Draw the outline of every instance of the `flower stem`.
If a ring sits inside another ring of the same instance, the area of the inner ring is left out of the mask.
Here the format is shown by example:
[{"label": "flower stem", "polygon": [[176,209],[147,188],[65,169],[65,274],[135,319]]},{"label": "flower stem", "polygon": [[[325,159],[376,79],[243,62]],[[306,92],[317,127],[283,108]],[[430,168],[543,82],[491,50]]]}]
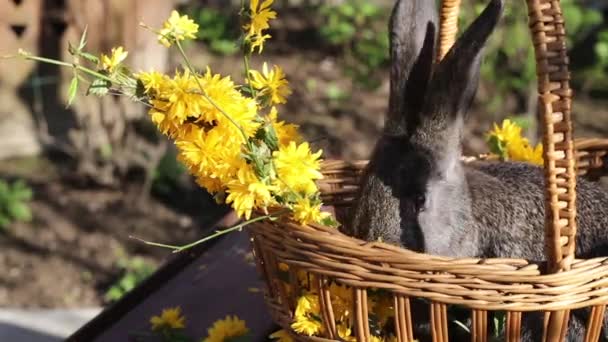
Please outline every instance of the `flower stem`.
[{"label": "flower stem", "polygon": [[252,84],[250,74],[250,67],[249,60],[252,54],[248,53],[244,53],[243,57],[246,77],[249,87],[251,93],[254,98],[256,97],[256,91]]},{"label": "flower stem", "polygon": [[82,66],[78,64],[69,63],[42,57],[26,54],[19,54],[28,60],[33,60],[49,64],[53,64],[59,66],[70,67],[88,74],[97,78],[105,80],[112,83],[115,83],[115,80],[107,76],[90,69]]},{"label": "flower stem", "polygon": [[237,127],[243,136],[246,143],[248,138],[245,132],[241,126],[227,113],[212,99],[209,97],[205,90],[200,81],[196,75],[197,74],[195,70],[191,64],[190,61],[178,40],[175,40],[175,43],[190,72],[195,76],[194,78],[197,84],[201,91],[201,95],[213,106],[223,115],[236,127]]},{"label": "flower stem", "polygon": [[291,211],[289,209],[285,209],[272,214],[257,217],[240,223],[234,226],[230,227],[226,229],[216,231],[216,232],[201,239],[186,245],[180,246],[171,245],[147,241],[133,236],[129,238],[135,239],[148,245],[153,246],[169,249],[173,250],[173,253],[179,253],[203,243],[223,235],[227,234],[231,232],[240,230],[249,224],[268,219],[275,219]]}]

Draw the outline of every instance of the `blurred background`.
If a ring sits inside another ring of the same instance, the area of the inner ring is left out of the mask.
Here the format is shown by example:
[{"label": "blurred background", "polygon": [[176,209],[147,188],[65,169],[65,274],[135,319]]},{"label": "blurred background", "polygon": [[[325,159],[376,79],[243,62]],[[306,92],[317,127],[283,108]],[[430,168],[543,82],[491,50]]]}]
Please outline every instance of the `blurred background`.
[{"label": "blurred background", "polygon": [[[63,308],[107,305],[117,300],[153,272],[169,253],[165,250],[151,248],[128,238],[132,235],[167,244],[185,244],[206,233],[203,229],[227,212],[194,184],[177,161],[172,145],[155,131],[143,108],[124,99],[78,96],[73,106],[65,108],[71,71],[16,59],[0,59],[0,307],[24,307]],[[261,56],[254,55],[254,68],[266,61],[284,68],[294,93],[280,110],[283,119],[300,125],[303,135],[317,147],[324,149],[326,158],[367,159],[381,128],[388,101],[388,51],[387,24],[392,0],[274,0],[279,19],[272,22],[271,39]],[[163,0],[3,0],[0,5],[0,55],[13,54],[20,48],[38,55],[69,60],[68,42],[76,42],[87,25],[89,36],[88,52],[107,54],[112,46],[123,45],[130,52],[127,62],[137,70],[171,71],[179,67],[180,57],[157,43],[154,35],[137,26],[141,21],[158,28],[174,7],[191,16],[200,26],[199,41],[187,43],[187,51],[196,66],[231,76],[242,83],[242,60],[237,47],[240,0],[175,1]],[[503,22],[487,47],[479,91],[467,124],[465,150],[468,155],[487,152],[484,135],[493,123],[512,115],[527,123],[529,138],[536,140],[536,93],[534,60],[523,1],[508,1]],[[562,0],[568,35],[575,95],[573,108],[577,137],[608,136],[608,2],[601,0]],[[483,9],[484,1],[466,0],[461,15],[462,28]]]}]

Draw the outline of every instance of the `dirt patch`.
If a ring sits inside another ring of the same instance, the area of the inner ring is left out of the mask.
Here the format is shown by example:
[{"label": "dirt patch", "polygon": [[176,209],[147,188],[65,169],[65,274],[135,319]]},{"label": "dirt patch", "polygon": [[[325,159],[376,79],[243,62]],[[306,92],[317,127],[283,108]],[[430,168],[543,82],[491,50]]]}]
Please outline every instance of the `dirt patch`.
[{"label": "dirt patch", "polygon": [[182,244],[193,241],[205,232],[200,229],[217,218],[225,211],[213,205],[205,194],[197,191],[201,210],[197,213],[183,211],[183,203],[172,203],[173,207],[153,198],[142,204],[135,201],[139,193],[135,190],[117,190],[100,188],[82,189],[47,175],[47,179],[39,175],[27,178],[35,193],[31,206],[34,216],[33,221],[28,223],[15,223],[0,235],[0,270],[0,306],[23,307],[78,307],[100,305],[104,304],[103,296],[108,287],[120,274],[117,264],[120,258],[138,256],[155,266],[159,264],[170,254],[167,250],[152,248],[130,238],[135,235],[149,240],[171,244]]}]

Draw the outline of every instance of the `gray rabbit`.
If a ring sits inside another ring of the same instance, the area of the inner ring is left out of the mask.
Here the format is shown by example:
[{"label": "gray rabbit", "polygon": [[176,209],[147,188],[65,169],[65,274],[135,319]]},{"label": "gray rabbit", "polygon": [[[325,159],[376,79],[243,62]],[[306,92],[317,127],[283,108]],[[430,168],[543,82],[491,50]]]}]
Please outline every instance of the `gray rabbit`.
[{"label": "gray rabbit", "polygon": [[[477,89],[482,48],[498,22],[503,8],[503,0],[492,0],[483,12],[460,37],[442,61],[435,64],[437,17],[435,0],[397,0],[390,21],[391,58],[389,110],[382,137],[378,141],[362,180],[359,197],[354,207],[350,226],[345,227],[346,233],[370,241],[378,239],[416,251],[452,257],[515,257],[536,260],[543,260],[544,218],[544,185],[542,169],[531,164],[510,162],[463,164],[460,159],[462,134],[467,112]],[[608,194],[595,184],[578,179],[578,213],[577,258],[589,258],[608,255]],[[538,315],[524,314],[523,340],[540,340],[542,333]],[[582,340],[588,311],[578,310],[571,319],[568,341]],[[608,340],[605,320],[602,341]]]}]

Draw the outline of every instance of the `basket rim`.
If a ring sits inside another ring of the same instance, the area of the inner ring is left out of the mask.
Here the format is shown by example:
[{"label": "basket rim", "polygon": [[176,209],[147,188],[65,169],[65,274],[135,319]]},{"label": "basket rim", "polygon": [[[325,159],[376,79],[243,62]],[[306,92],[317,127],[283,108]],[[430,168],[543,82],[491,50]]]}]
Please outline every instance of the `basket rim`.
[{"label": "basket rim", "polygon": [[547,261],[536,262],[517,258],[468,258],[448,257],[416,252],[381,242],[367,242],[344,234],[337,229],[314,224],[302,225],[288,218],[283,218],[273,222],[262,221],[252,224],[248,231],[264,250],[271,249],[276,261],[331,279],[354,288],[377,288],[412,297],[426,298],[439,303],[463,305],[472,309],[518,311],[555,311],[580,308],[608,303],[608,256],[588,259],[574,259],[570,269],[559,273],[544,273]]}]

